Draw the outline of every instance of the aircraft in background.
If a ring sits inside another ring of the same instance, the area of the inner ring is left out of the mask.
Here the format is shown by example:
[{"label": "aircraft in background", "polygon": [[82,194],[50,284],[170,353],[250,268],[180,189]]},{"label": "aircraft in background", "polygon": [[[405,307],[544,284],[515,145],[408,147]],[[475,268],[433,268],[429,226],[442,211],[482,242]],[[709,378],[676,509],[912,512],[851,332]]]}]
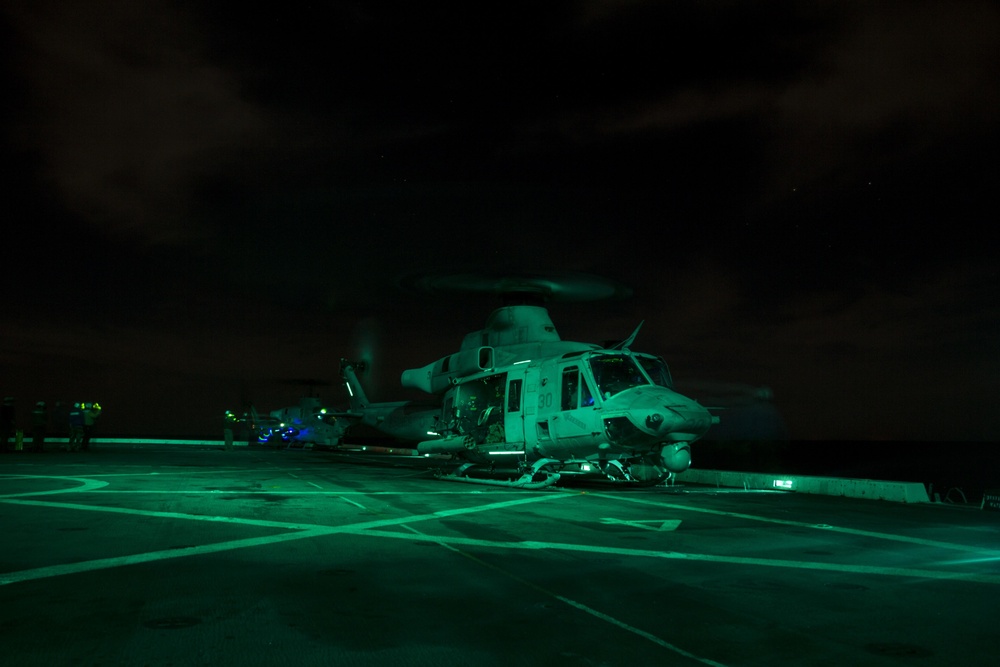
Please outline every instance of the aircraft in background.
[{"label": "aircraft in background", "polygon": [[705,436],[703,440],[723,443],[737,441],[758,443],[762,447],[770,443],[782,443],[788,441],[788,433],[783,417],[773,402],[774,394],[770,387],[731,382],[685,379],[679,386],[683,393],[695,399],[713,414],[720,416],[720,421],[714,425]]},{"label": "aircraft in background", "polygon": [[318,397],[308,396],[302,398],[299,405],[282,408],[270,412],[268,416],[263,418],[258,415],[256,409],[252,408],[252,427],[256,433],[258,442],[266,444],[278,444],[308,446],[316,445],[328,447],[334,447],[340,443],[348,424],[340,421],[338,413],[329,408],[323,406]]},{"label": "aircraft in background", "polygon": [[441,402],[435,397],[422,401],[371,402],[368,397],[358,377],[358,372],[366,370],[367,362],[353,362],[342,358],[340,371],[342,379],[349,396],[349,410],[336,414],[346,422],[348,436],[363,432],[373,432],[392,440],[413,443],[438,436],[437,430],[440,424]]}]

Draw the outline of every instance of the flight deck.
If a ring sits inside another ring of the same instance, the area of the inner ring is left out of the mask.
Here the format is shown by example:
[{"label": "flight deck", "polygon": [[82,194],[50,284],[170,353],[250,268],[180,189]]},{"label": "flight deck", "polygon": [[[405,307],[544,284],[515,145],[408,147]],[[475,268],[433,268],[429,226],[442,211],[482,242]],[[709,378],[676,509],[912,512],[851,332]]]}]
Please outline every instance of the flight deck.
[{"label": "flight deck", "polygon": [[582,665],[819,665],[992,664],[1000,645],[993,630],[1000,583],[1000,514],[971,505],[886,501],[680,483],[646,488],[554,487],[534,491],[477,486],[434,479],[438,461],[414,457],[250,447],[98,444],[89,452],[22,452],[0,456],[0,616],[6,665]]}]

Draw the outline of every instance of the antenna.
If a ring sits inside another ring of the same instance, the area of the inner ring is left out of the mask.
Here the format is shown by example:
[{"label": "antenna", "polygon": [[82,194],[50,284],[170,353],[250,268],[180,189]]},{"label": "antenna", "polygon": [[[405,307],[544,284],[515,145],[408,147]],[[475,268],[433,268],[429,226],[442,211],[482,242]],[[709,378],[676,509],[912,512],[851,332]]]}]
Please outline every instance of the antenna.
[{"label": "antenna", "polygon": [[645,320],[642,320],[630,336],[624,340],[614,345],[611,349],[621,349],[627,352],[630,351],[630,347],[636,338]]}]

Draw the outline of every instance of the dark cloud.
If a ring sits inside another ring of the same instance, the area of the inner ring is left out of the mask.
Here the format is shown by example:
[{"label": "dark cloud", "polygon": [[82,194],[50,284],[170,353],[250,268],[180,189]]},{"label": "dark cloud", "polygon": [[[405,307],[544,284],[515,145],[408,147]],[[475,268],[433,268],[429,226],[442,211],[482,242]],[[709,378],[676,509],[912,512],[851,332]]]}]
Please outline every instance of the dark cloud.
[{"label": "dark cloud", "polygon": [[197,19],[172,3],[155,1],[138,6],[127,2],[110,2],[87,6],[53,0],[13,7],[8,11],[19,37],[16,55],[19,75],[27,82],[27,103],[18,122],[17,142],[37,155],[42,174],[66,208],[102,230],[136,236],[148,243],[173,243],[203,234],[191,218],[192,197],[198,183],[231,161],[265,126],[256,109],[240,98],[239,83],[227,72],[207,59]]},{"label": "dark cloud", "polygon": [[[1000,346],[994,330],[1000,318],[993,287],[1000,276],[993,265],[978,264],[925,274],[900,290],[874,285],[854,293],[834,290],[794,295],[779,305],[755,304],[753,292],[740,292],[730,281],[728,288],[716,289],[721,271],[716,267],[689,275],[690,281],[705,277],[703,297],[718,307],[706,307],[693,288],[669,305],[670,318],[684,323],[674,335],[657,340],[661,349],[675,350],[674,365],[683,367],[682,379],[724,378],[756,385],[771,385],[791,431],[806,438],[939,439],[988,438],[995,426],[987,406],[1000,392],[996,371]],[[652,329],[669,332],[662,316]],[[727,294],[722,300],[712,300],[713,294]]]}]

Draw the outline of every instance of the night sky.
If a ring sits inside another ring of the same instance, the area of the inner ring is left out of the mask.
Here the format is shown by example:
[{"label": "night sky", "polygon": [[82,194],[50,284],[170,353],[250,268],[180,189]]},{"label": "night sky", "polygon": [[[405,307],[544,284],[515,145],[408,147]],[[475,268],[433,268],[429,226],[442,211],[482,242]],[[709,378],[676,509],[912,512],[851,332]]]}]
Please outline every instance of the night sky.
[{"label": "night sky", "polygon": [[[100,400],[104,433],[163,435],[216,434],[222,411],[250,400],[265,410],[296,402],[308,379],[336,380],[339,358],[372,355],[372,398],[411,397],[398,388],[399,373],[455,351],[465,333],[481,327],[495,300],[407,294],[397,286],[402,277],[425,271],[575,271],[607,277],[633,288],[630,300],[552,306],[562,338],[592,342],[623,338],[645,319],[636,347],[665,356],[679,383],[709,381],[769,386],[792,439],[991,440],[1000,437],[1000,283],[997,266],[1000,10],[991,2],[721,2],[285,3],[237,13],[232,2],[168,1],[1,1],[0,54],[4,223],[0,232],[0,393],[17,397],[24,425],[35,400]],[[315,388],[332,403],[346,398],[334,384]]]}]

